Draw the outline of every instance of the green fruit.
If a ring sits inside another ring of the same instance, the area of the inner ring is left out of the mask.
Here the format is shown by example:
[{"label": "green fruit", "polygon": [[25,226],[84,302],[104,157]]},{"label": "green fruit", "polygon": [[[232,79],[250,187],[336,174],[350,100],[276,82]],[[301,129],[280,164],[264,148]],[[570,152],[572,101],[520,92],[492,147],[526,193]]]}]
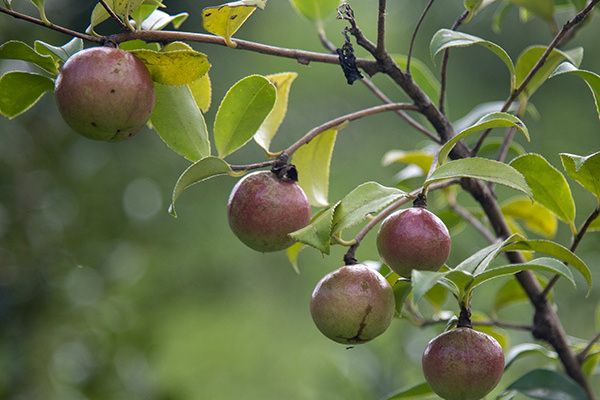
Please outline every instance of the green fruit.
[{"label": "green fruit", "polygon": [[451,240],[448,230],[442,221],[435,215],[424,208],[418,207],[414,207],[391,214],[383,223],[377,237],[377,245],[380,256],[389,267],[401,276],[410,278],[412,269],[431,271],[437,271],[446,261],[450,253],[451,245]]},{"label": "green fruit", "polygon": [[470,328],[459,328],[443,333],[430,341],[424,352],[422,359],[422,366],[425,377],[434,392],[444,399],[449,400],[478,400],[486,396],[498,383],[503,373],[504,367],[504,355],[501,347],[495,339],[484,333],[476,331]]},{"label": "green fruit", "polygon": [[389,326],[393,317],[395,306],[393,289],[382,275],[362,264],[344,266],[337,270],[327,275],[318,283],[313,292],[310,307],[312,317],[319,330],[326,336],[332,340],[344,344],[359,344],[367,342],[382,334]]},{"label": "green fruit", "polygon": [[56,81],[55,88],[55,95],[60,113],[69,126],[82,135],[91,139],[109,141],[125,139],[134,135],[144,126],[150,117],[155,101],[154,87],[150,74],[144,64],[133,55],[119,49],[106,47],[96,47],[76,53],[64,64]]},{"label": "green fruit", "polygon": [[233,189],[228,202],[228,217],[230,226],[235,235],[250,248],[262,252],[271,252],[281,250],[290,246],[294,241],[288,234],[304,227],[310,222],[311,210],[308,200],[304,192],[296,182],[280,179],[273,172],[263,171],[250,174],[241,179]]}]

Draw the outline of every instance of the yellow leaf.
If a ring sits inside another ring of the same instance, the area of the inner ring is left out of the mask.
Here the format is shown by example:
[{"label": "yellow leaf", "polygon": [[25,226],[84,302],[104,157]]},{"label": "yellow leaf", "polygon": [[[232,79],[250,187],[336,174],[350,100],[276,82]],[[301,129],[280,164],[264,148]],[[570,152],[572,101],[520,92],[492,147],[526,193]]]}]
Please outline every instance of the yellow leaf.
[{"label": "yellow leaf", "polygon": [[[523,221],[527,229],[544,237],[551,238],[555,236],[558,224],[555,215],[542,205],[527,198],[523,197],[518,197],[509,200],[502,205],[502,211],[506,217]],[[512,232],[515,233],[522,233],[520,232]]]},{"label": "yellow leaf", "polygon": [[230,47],[237,46],[231,40],[231,38],[249,17],[253,14],[257,7],[263,9],[266,3],[265,0],[259,1],[244,0],[224,4],[219,6],[205,8],[202,12],[204,29],[211,33],[224,38],[226,43]]},{"label": "yellow leaf", "polygon": [[276,87],[277,98],[273,109],[263,123],[254,137],[255,141],[266,151],[268,152],[272,140],[284,119],[287,111],[289,94],[292,83],[297,77],[297,73],[290,72],[286,73],[282,73],[265,76]]},{"label": "yellow leaf", "polygon": [[396,163],[418,166],[424,173],[428,172],[435,156],[430,152],[422,150],[407,151],[399,150],[391,150],[385,154],[382,160],[382,164],[385,166]]},{"label": "yellow leaf", "polygon": [[131,52],[142,61],[150,71],[153,81],[168,85],[184,85],[195,81],[207,73],[210,68],[210,64],[206,55],[202,53],[191,50],[178,50],[163,52],[142,49]]},{"label": "yellow leaf", "polygon": [[205,75],[193,82],[188,85],[196,102],[196,103],[202,112],[205,113],[209,110],[211,103],[212,89],[211,85],[211,81],[208,72]]}]

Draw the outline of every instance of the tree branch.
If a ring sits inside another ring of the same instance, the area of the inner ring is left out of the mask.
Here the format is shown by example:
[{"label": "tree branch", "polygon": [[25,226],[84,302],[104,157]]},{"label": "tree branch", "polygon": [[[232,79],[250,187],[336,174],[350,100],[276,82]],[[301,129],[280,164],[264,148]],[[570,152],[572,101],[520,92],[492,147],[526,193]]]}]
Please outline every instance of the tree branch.
[{"label": "tree branch", "polygon": [[381,54],[385,53],[385,29],[386,7],[386,0],[379,0],[378,19],[378,23],[377,30],[378,34],[377,39],[377,53]]},{"label": "tree branch", "polygon": [[590,351],[591,351],[594,346],[600,339],[600,333],[599,333],[593,338],[592,338],[585,348],[577,355],[577,357],[580,363],[584,362],[586,357]]},{"label": "tree branch", "polygon": [[118,25],[125,31],[131,31],[130,27],[125,24],[119,17],[115,12],[106,2],[106,0],[99,0],[100,3],[107,12]]},{"label": "tree branch", "polygon": [[419,30],[426,16],[429,11],[435,0],[429,0],[416,25],[411,38],[409,50],[407,57],[406,70],[406,74],[410,76],[410,67],[413,50],[415,41]]},{"label": "tree branch", "polygon": [[[449,60],[450,53],[450,49],[445,49],[443,55],[443,59],[441,67],[440,78],[440,88],[439,108],[441,113],[445,114],[445,102],[447,87],[447,71]],[[451,30],[456,31],[462,24],[469,14],[469,10],[465,10],[453,24],[451,27]]]},{"label": "tree branch", "polygon": [[[521,324],[515,323],[495,320],[491,320],[479,321],[476,320],[471,322],[473,326],[496,326],[500,328],[507,329],[525,331],[531,332],[534,328],[530,325]],[[448,319],[432,319],[430,320],[424,320],[419,323],[419,327],[426,327],[439,324],[446,324],[452,320]]]},{"label": "tree branch", "polygon": [[85,40],[97,43],[103,43],[104,39],[102,38],[75,31],[52,23],[47,23],[37,18],[24,14],[17,12],[13,10],[2,7],[0,7],[0,12],[11,16],[17,19],[19,19],[53,30],[66,34],[73,37],[77,37]]},{"label": "tree branch", "polygon": [[[537,62],[532,68],[519,86],[514,90],[513,90],[501,109],[502,112],[506,112],[510,107],[514,101],[526,88],[529,83],[542,68],[553,50],[558,47],[569,32],[576,26],[585,20],[587,16],[600,1],[600,0],[591,0],[585,8],[583,9],[571,19],[567,21],[553,39]],[[483,143],[491,131],[491,129],[487,129],[482,135],[473,149],[472,155],[476,155],[480,149]]]},{"label": "tree branch", "polygon": [[449,203],[450,208],[457,214],[475,228],[488,242],[492,243],[496,242],[497,239],[489,229],[483,224],[472,214],[466,209],[459,205],[455,203]]}]

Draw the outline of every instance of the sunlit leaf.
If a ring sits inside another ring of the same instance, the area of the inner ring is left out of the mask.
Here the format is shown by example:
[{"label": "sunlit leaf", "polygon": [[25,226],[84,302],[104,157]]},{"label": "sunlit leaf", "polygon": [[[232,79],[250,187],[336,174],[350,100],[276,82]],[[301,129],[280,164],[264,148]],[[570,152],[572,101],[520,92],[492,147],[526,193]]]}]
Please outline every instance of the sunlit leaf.
[{"label": "sunlit leaf", "polygon": [[47,55],[53,57],[55,60],[65,62],[72,56],[83,49],[83,40],[79,38],[74,38],[64,45],[59,47],[54,46],[39,40],[35,41],[34,46],[36,52],[43,55]]},{"label": "sunlit leaf", "polygon": [[501,208],[504,215],[523,221],[528,229],[533,232],[545,236],[543,237],[551,238],[555,236],[557,229],[557,220],[553,213],[539,203],[524,197],[520,197],[511,199],[503,204]]},{"label": "sunlit leaf", "polygon": [[212,100],[212,87],[210,78],[208,72],[200,78],[189,84],[188,85],[196,102],[196,103],[202,112],[205,113],[209,110]]},{"label": "sunlit leaf", "polygon": [[206,55],[202,53],[192,50],[156,51],[141,49],[130,51],[134,55],[144,63],[150,72],[154,81],[166,85],[185,85],[195,81],[208,72],[211,66]]},{"label": "sunlit leaf", "polygon": [[385,166],[390,165],[393,163],[397,163],[418,166],[423,172],[428,173],[434,158],[434,154],[430,152],[422,150],[407,151],[399,150],[393,150],[386,152],[382,159],[382,164]]},{"label": "sunlit leaf", "polygon": [[297,274],[300,274],[300,270],[298,264],[299,253],[307,246],[305,244],[300,242],[296,242],[286,250],[286,253],[288,260]]},{"label": "sunlit leaf", "polygon": [[26,72],[15,71],[8,72],[0,77],[0,115],[10,119],[14,118],[30,109],[34,105],[38,102],[41,97],[47,92],[54,90],[54,83],[52,79],[38,74]]},{"label": "sunlit leaf", "polygon": [[235,43],[231,41],[231,38],[254,12],[258,8],[263,8],[266,4],[266,0],[242,0],[223,4],[219,6],[205,8],[202,10],[203,24],[205,30],[211,33],[224,38],[227,45],[231,47],[235,47]]}]

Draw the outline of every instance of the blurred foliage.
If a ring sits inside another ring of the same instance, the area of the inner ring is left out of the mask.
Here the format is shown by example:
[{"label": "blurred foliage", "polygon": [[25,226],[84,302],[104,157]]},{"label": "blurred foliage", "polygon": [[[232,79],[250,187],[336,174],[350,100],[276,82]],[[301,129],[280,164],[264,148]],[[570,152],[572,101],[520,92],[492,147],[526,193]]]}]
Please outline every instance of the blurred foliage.
[{"label": "blurred foliage", "polygon": [[[0,119],[0,368],[0,398],[36,400],[125,399],[377,399],[394,390],[421,382],[420,358],[427,341],[444,328],[440,325],[421,330],[404,321],[395,321],[388,332],[370,344],[348,349],[324,339],[311,322],[307,306],[314,283],[341,263],[342,250],[336,247],[327,259],[310,250],[300,253],[301,276],[294,273],[283,253],[262,255],[245,248],[230,232],[226,220],[226,200],[235,180],[227,177],[212,180],[185,193],[178,206],[178,220],[167,213],[171,189],[187,162],[168,150],[158,137],[147,131],[122,144],[93,142],[76,136],[60,118],[50,95],[28,113],[12,121]],[[361,85],[347,86],[342,71],[330,65],[303,66],[287,60],[207,45],[192,46],[210,56],[215,99],[221,99],[229,86],[250,73],[268,74],[291,71],[299,74],[291,93],[287,118],[270,149],[281,149],[314,126],[339,115],[378,103]],[[559,152],[587,155],[600,148],[596,110],[585,85],[577,80],[555,79],[542,86],[531,99],[542,118],[526,117],[533,142],[518,141],[529,151],[541,152],[555,166],[560,168]],[[380,167],[381,156],[390,149],[410,150],[423,147],[422,137],[391,113],[353,123],[339,134],[332,162],[330,197],[333,202],[369,179],[393,187],[400,165]],[[508,85],[505,67],[484,48],[453,50],[449,72],[449,114],[454,121],[480,103],[504,99]],[[287,1],[276,0],[240,29],[236,37],[282,46],[322,51],[312,23],[299,17]],[[534,18],[523,24],[515,8],[506,14],[500,34],[490,28],[495,7],[489,6],[464,28],[468,32],[502,45],[513,58],[529,45],[549,43],[552,33],[545,22]],[[561,281],[554,299],[569,335],[589,339],[598,329],[591,323],[600,295],[598,282],[586,299],[582,280],[577,291]],[[388,41],[392,53],[406,53],[412,27],[425,2],[390,1]],[[419,36],[415,54],[435,72],[440,66],[429,59],[429,39],[439,28],[449,26],[462,10],[462,0],[436,3]],[[69,37],[0,15],[0,43],[15,38],[31,44],[37,38],[61,46]],[[94,2],[58,0],[46,3],[46,14],[52,21],[84,31]],[[587,50],[581,68],[600,72],[600,52],[596,51],[600,25],[596,16],[567,47],[584,46]],[[451,266],[487,243],[468,227],[454,233]],[[170,13],[191,12],[181,29],[195,31],[201,30],[201,9],[218,1],[166,1]],[[600,240],[597,234],[587,236],[577,252],[592,267],[595,281],[599,282]],[[359,22],[370,37],[374,37],[375,1],[352,1]],[[520,359],[507,373],[498,388],[503,388],[523,373],[551,362],[541,357]],[[591,211],[595,199],[571,181],[577,205],[577,224]],[[499,310],[497,318],[527,322],[532,312],[526,303]],[[489,314],[498,282],[477,294],[475,308]],[[249,146],[231,159],[235,162],[259,161],[264,157],[259,146]],[[332,19],[326,26],[330,39],[340,46],[342,23]],[[377,259],[372,234],[359,250],[360,259]],[[403,99],[396,87],[383,77],[374,79],[393,99]],[[507,332],[513,345],[532,339],[524,333]],[[1,72],[25,67],[21,62],[1,61]],[[568,227],[561,225],[557,237],[568,245]],[[97,28],[101,33],[119,29],[110,23]],[[459,201],[469,206],[473,201],[461,193]],[[207,124],[214,122],[215,109],[207,113]],[[446,307],[455,312],[456,304],[446,302]],[[559,10],[559,21],[568,17]],[[592,382],[600,392],[599,379]],[[508,192],[498,191],[504,200]]]}]

